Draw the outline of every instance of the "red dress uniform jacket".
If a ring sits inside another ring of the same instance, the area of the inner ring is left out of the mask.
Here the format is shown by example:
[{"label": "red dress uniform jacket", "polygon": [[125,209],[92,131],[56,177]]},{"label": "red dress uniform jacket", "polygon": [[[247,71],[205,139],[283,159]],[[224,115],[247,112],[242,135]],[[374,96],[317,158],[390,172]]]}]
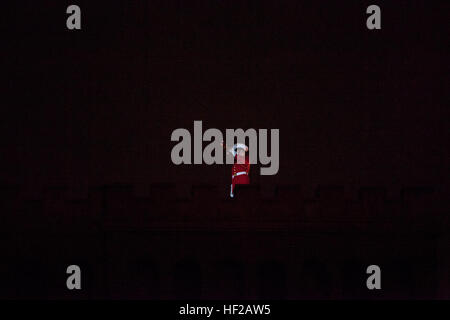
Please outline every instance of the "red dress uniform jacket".
[{"label": "red dress uniform jacket", "polygon": [[230,195],[233,197],[234,195],[235,185],[240,184],[250,184],[249,177],[250,164],[249,157],[245,154],[243,161],[245,163],[238,163],[238,157],[241,157],[240,156],[236,154],[235,157],[235,163],[233,164],[232,171],[232,178],[231,191]]}]

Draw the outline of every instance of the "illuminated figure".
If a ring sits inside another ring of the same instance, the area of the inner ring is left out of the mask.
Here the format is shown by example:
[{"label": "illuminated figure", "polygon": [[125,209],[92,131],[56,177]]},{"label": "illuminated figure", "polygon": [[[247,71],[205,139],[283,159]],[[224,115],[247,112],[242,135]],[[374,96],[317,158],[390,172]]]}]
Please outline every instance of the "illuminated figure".
[{"label": "illuminated figure", "polygon": [[233,147],[228,147],[222,142],[221,144],[229,153],[233,155],[234,159],[234,163],[232,167],[232,176],[230,194],[231,199],[234,197],[235,185],[244,184],[250,184],[249,175],[250,165],[249,156],[245,153],[248,151],[248,147],[244,144],[239,143],[234,145]]}]

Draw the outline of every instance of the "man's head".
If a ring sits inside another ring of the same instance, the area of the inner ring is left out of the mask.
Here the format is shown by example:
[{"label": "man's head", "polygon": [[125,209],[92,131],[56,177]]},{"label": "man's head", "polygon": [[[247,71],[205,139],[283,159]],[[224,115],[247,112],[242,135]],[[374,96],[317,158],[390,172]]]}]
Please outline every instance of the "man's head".
[{"label": "man's head", "polygon": [[235,145],[237,155],[242,156],[244,156],[246,151],[248,151],[248,147],[245,144],[239,143]]},{"label": "man's head", "polygon": [[236,153],[237,151],[237,155],[242,156],[246,155],[245,154],[245,149],[241,148],[237,148]]}]

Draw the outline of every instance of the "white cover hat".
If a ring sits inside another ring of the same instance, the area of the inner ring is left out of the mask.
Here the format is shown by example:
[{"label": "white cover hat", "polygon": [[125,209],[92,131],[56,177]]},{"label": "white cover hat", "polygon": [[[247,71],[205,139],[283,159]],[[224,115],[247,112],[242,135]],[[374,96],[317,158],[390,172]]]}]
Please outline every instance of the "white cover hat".
[{"label": "white cover hat", "polygon": [[248,150],[248,147],[244,144],[240,143],[236,143],[238,144],[235,144],[233,148],[235,149],[235,150],[240,148],[246,150]]}]

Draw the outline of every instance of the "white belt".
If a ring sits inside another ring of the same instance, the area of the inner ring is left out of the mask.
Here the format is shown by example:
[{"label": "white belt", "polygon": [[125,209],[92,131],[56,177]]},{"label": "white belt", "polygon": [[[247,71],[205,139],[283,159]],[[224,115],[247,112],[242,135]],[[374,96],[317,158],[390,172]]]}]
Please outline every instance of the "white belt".
[{"label": "white belt", "polygon": [[233,177],[237,176],[247,174],[247,172],[239,172],[235,174],[231,177],[235,178]]}]

